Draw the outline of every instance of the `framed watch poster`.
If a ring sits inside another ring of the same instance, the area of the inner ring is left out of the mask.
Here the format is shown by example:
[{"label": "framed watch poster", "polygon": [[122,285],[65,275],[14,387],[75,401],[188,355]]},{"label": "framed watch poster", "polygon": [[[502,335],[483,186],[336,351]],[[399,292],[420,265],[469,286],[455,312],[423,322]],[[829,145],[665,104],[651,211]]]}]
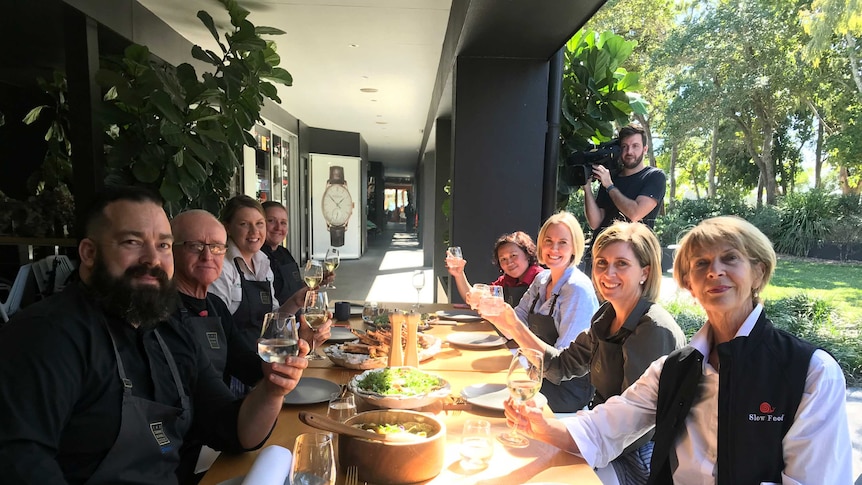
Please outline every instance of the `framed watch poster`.
[{"label": "framed watch poster", "polygon": [[316,259],[323,259],[329,247],[338,248],[341,259],[358,259],[361,254],[361,223],[362,205],[360,199],[360,158],[350,157],[311,153],[309,158],[311,187],[309,208],[311,219],[309,225],[311,229],[312,257]]}]

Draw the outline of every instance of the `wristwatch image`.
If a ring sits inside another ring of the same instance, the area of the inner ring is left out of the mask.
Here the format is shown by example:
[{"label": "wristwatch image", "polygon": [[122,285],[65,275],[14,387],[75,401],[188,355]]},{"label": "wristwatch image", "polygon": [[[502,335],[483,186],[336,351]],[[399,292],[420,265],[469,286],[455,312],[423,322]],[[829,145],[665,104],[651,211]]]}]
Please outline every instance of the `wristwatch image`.
[{"label": "wristwatch image", "polygon": [[326,187],[323,194],[322,205],[322,213],[330,233],[331,247],[343,247],[346,228],[354,207],[352,198],[347,188],[347,183],[344,177],[344,168],[340,166],[330,166],[330,172]]}]

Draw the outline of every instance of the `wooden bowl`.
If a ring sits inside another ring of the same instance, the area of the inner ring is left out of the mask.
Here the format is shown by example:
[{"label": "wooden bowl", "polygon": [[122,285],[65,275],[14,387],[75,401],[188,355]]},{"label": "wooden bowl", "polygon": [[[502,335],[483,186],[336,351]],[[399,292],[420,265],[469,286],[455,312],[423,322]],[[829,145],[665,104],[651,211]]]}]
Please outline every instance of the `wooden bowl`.
[{"label": "wooden bowl", "polygon": [[345,421],[349,425],[370,423],[387,424],[400,424],[408,422],[416,422],[429,423],[434,429],[433,433],[420,441],[412,442],[385,442],[366,440],[343,435],[338,437],[339,461],[342,471],[353,465],[357,466],[360,480],[381,485],[408,484],[432,479],[439,474],[442,469],[445,455],[446,434],[445,423],[431,416],[409,410],[374,410],[358,414]]}]

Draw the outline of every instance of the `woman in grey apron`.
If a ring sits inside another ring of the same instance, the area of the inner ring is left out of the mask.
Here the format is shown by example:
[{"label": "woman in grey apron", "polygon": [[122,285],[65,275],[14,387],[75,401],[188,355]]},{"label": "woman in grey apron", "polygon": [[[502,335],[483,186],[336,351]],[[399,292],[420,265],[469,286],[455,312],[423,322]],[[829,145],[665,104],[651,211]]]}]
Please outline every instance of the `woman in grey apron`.
[{"label": "woman in grey apron", "polygon": [[157,330],[153,332],[164,355],[177,391],[179,408],[133,395],[132,390],[135,383],[128,379],[110,325],[106,324],[117,361],[118,376],[124,384],[120,430],[116,440],[94,473],[87,481],[87,485],[110,484],[119,482],[161,485],[165,482],[165,477],[173,476],[179,462],[179,451],[185,435],[191,427],[192,413],[189,397],[185,393],[173,356]]},{"label": "woman in grey apron", "polygon": [[262,203],[266,218],[266,241],[261,250],[270,258],[270,265],[274,276],[273,285],[276,298],[280,304],[284,304],[287,299],[306,286],[302,279],[298,264],[292,255],[282,244],[286,237],[289,226],[287,211],[282,204],[272,201]]},{"label": "woman in grey apron", "polygon": [[[593,317],[589,331],[581,333],[569,347],[563,350],[554,349],[537,340],[546,338],[531,326],[534,336],[528,335],[513,327],[507,327],[520,345],[545,351],[545,381],[565,383],[565,378],[587,374],[595,388],[595,396],[590,404],[591,408],[620,393],[641,376],[653,361],[685,345],[686,340],[683,332],[670,314],[657,304],[661,280],[661,255],[659,242],[647,225],[618,222],[601,233],[593,244],[593,283],[604,301]],[[600,476],[608,476],[624,485],[638,485],[646,483],[653,444],[651,432],[639,438],[605,469],[597,470]]]},{"label": "woman in grey apron", "polygon": [[[489,285],[502,286],[505,300],[510,306],[517,306],[536,276],[543,270],[537,263],[537,251],[536,246],[531,237],[524,232],[519,231],[502,235],[495,243],[493,253],[493,262],[502,274]],[[453,257],[447,253],[446,263],[448,271],[453,278],[462,298],[469,303],[468,296],[471,286],[464,271],[466,260]]]}]

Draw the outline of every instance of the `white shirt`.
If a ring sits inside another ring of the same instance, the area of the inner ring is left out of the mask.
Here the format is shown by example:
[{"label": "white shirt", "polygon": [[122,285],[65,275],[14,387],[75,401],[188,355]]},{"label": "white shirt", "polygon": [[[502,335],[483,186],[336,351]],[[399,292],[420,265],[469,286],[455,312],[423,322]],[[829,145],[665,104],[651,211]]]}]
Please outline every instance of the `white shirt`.
[{"label": "white shirt", "polygon": [[[782,475],[782,485],[852,484],[851,447],[845,405],[845,380],[839,365],[824,351],[817,349],[810,361],[802,398],[792,425],[782,440],[785,465]],[[593,410],[562,420],[579,448],[580,454],[592,467],[604,467],[621,453],[625,446],[654,426],[659,379],[666,356],[654,361],[641,378],[619,396],[615,396]],[[699,399],[693,403],[684,431],[677,440],[671,460],[678,459],[678,466],[673,474],[674,483],[688,485],[714,485],[716,472],[718,407],[718,373],[704,357]],[[707,357],[711,348],[712,334],[710,326],[705,324],[693,337],[690,345]],[[762,305],[757,305],[735,336],[748,336],[762,312]]]},{"label": "white shirt", "polygon": [[[553,312],[553,316],[558,335],[557,341],[553,345],[558,349],[565,349],[583,331],[589,328],[592,316],[598,308],[598,303],[593,285],[589,278],[577,268],[569,267],[552,290],[552,294],[559,294]],[[548,285],[551,278],[551,270],[545,270],[537,275],[518,305],[514,310],[521,323],[526,324],[530,308],[538,295],[538,300],[534,312],[545,315],[550,314],[552,298],[546,298]]]},{"label": "white shirt", "polygon": [[[253,255],[252,260],[254,271],[249,268],[244,261],[241,254],[235,244],[229,239],[221,274],[218,279],[210,285],[208,291],[216,295],[222,299],[228,308],[231,314],[235,313],[241,303],[242,297],[241,281],[244,277],[238,272],[234,259],[239,258],[239,265],[243,272],[245,279],[256,281],[269,281],[270,285],[271,295],[275,295],[274,289],[272,285],[274,278],[269,259],[264,252],[259,251]],[[272,297],[273,311],[277,311],[279,307],[278,299]]]}]

